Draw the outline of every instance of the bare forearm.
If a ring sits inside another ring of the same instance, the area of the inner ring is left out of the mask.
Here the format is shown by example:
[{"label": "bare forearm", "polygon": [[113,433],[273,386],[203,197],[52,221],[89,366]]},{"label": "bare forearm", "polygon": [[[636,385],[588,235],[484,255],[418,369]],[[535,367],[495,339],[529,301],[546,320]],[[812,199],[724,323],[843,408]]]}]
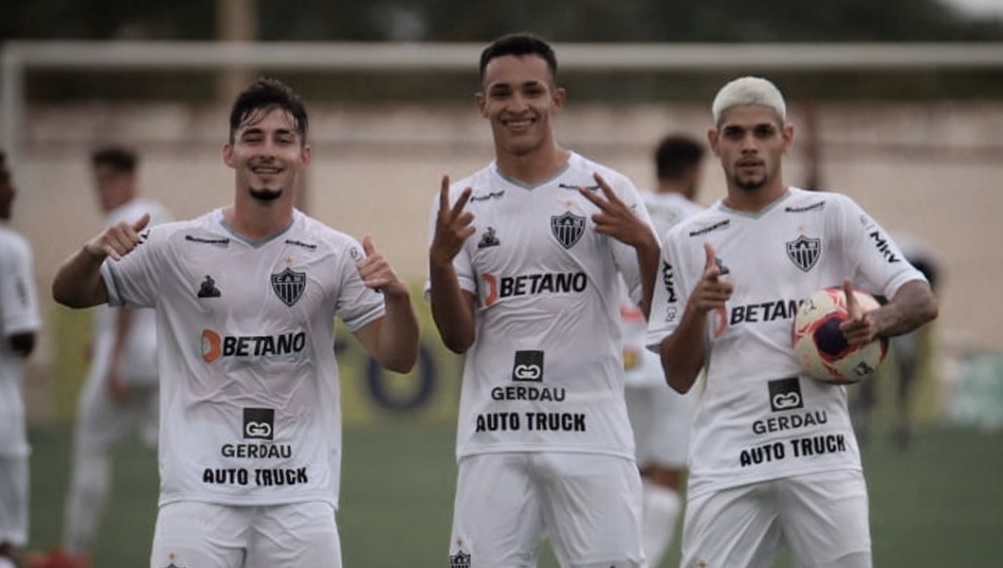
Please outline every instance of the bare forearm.
[{"label": "bare forearm", "polygon": [[419,345],[419,330],[417,320],[411,302],[409,294],[388,296],[385,301],[386,310],[385,315],[380,327],[377,351],[377,359],[383,367],[394,371],[404,373],[410,371],[417,360]]},{"label": "bare forearm", "polygon": [[890,302],[878,309],[875,315],[878,321],[879,335],[889,337],[903,334],[914,330],[937,317],[939,309],[936,298],[926,282],[916,280],[904,284],[896,293]]},{"label": "bare forearm", "polygon": [[636,252],[639,266],[639,271],[642,287],[642,296],[639,306],[643,313],[646,319],[649,317],[652,297],[655,283],[657,278],[661,254],[661,249],[653,233],[651,233],[651,239],[636,248]]},{"label": "bare forearm", "polygon": [[108,302],[107,290],[100,274],[100,267],[105,258],[104,254],[96,254],[83,247],[65,260],[55,275],[52,286],[53,298],[59,303],[72,308],[85,308]]},{"label": "bare forearm", "polygon": [[460,286],[451,263],[437,263],[433,261],[430,265],[430,301],[433,320],[446,347],[456,353],[464,353],[474,341],[474,318],[472,306]]},{"label": "bare forearm", "polygon": [[662,342],[660,346],[660,355],[664,374],[670,387],[681,393],[686,393],[691,389],[705,361],[706,351],[706,315],[700,314],[694,310],[687,310],[679,326],[667,337]]}]

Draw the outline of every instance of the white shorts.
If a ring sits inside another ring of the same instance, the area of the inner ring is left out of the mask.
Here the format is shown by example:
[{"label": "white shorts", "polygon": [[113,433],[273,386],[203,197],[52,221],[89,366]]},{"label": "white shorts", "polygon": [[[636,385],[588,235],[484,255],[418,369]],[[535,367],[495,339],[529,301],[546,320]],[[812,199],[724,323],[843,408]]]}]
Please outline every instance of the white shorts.
[{"label": "white shorts", "polygon": [[156,385],[150,386],[133,386],[125,400],[115,401],[111,397],[104,365],[93,365],[90,370],[77,405],[76,427],[74,434],[76,438],[76,446],[79,451],[104,451],[118,443],[131,433],[138,432],[142,440],[151,447],[156,444],[159,425],[159,391]]},{"label": "white shorts", "polygon": [[817,568],[871,568],[872,562],[866,485],[861,471],[836,471],[797,476],[752,484],[705,494],[689,500],[686,506],[682,543],[683,568],[738,566],[752,568],[772,567],[779,551],[785,545],[795,565]]},{"label": "white shorts", "polygon": [[640,467],[658,465],[675,469],[685,469],[688,461],[690,433],[693,417],[699,396],[698,389],[694,388],[684,395],[678,393],[663,383],[656,386],[626,386],[625,391],[625,399],[634,436],[637,462]]},{"label": "white shorts", "polygon": [[636,465],[632,460],[606,455],[566,453],[522,452],[482,454],[460,459],[448,566],[468,568],[535,568],[539,543],[549,537],[556,558],[563,568],[641,568],[644,564],[640,533],[641,511],[641,484]]},{"label": "white shorts", "polygon": [[0,544],[7,543],[20,548],[26,544],[28,536],[29,514],[29,468],[27,456],[0,456]]},{"label": "white shorts", "polygon": [[151,568],[170,566],[197,568],[342,568],[340,542],[333,508],[329,503],[311,502],[269,506],[229,506],[198,502],[175,502],[161,506],[158,512],[150,562]]}]

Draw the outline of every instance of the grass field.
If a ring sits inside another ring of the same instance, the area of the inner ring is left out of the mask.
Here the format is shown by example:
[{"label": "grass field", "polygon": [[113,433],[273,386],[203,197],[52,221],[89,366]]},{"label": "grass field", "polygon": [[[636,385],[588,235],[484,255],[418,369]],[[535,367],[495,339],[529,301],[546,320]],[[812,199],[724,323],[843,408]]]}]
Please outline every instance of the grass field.
[{"label": "grass field", "polygon": [[[1003,435],[930,427],[921,430],[912,449],[898,453],[884,436],[874,436],[874,442],[864,450],[864,460],[870,491],[875,567],[999,566],[1003,525]],[[348,568],[444,568],[455,471],[452,426],[415,427],[402,423],[380,427],[353,428],[346,431],[340,521],[345,563]],[[157,480],[155,455],[136,442],[123,446],[116,459],[114,493],[95,547],[95,568],[146,567],[155,511]],[[68,476],[70,428],[66,423],[33,428],[32,549],[44,549],[58,542],[61,527],[62,501]],[[678,562],[678,547],[673,547],[662,568],[675,567]],[[540,567],[551,568],[557,565],[547,556]]]}]

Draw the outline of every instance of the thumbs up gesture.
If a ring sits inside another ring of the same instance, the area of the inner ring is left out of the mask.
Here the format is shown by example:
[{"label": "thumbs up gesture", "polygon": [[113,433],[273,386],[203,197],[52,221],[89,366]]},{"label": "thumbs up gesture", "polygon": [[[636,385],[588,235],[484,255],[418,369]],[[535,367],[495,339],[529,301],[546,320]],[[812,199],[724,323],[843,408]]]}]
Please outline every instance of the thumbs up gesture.
[{"label": "thumbs up gesture", "polygon": [[98,235],[85,244],[86,251],[96,258],[110,257],[117,261],[130,252],[142,242],[141,232],[149,223],[151,218],[149,213],[145,213],[133,223],[121,222],[108,227]]}]

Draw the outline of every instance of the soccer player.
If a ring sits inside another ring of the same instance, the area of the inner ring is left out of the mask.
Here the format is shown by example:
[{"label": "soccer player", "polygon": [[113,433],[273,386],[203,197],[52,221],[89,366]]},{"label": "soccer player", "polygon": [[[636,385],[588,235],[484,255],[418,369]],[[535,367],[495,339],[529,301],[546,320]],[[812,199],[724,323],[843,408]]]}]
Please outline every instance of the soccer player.
[{"label": "soccer player", "polygon": [[702,367],[707,379],[694,419],[682,547],[683,566],[771,566],[781,546],[787,548],[796,566],[861,568],[872,566],[867,492],[847,405],[847,388],[807,378],[792,353],[791,326],[798,303],[822,288],[842,285],[847,292],[858,286],[887,295],[890,303],[864,314],[854,300],[847,302],[851,317],[839,327],[851,345],[905,333],[936,317],[938,307],[926,279],[904,257],[882,227],[849,198],[838,193],[810,192],[784,184],[781,160],[793,144],[794,128],[787,122],[784,98],[774,84],[760,77],[742,77],[723,86],[712,103],[714,125],[708,132],[709,147],[720,160],[727,184],[726,198],[675,226],[663,240],[663,272],[652,301],[648,343],[659,351],[668,383],[679,392],[688,392]]},{"label": "soccer player", "polygon": [[449,555],[451,567],[535,567],[539,542],[546,534],[562,567],[637,567],[645,565],[640,540],[640,483],[623,392],[623,371],[619,324],[620,274],[646,314],[659,256],[658,242],[638,191],[627,177],[558,145],[553,123],[567,96],[558,84],[555,53],[545,41],[527,33],[501,36],[482,51],[480,63],[481,90],[475,95],[479,111],[491,126],[496,160],[453,186],[445,176],[432,214],[428,295],[435,324],[447,348],[466,355],[457,436],[458,475]]},{"label": "soccer player", "polygon": [[[101,305],[94,314],[89,370],[77,407],[72,471],[64,518],[63,548],[28,560],[28,568],[85,568],[90,565],[89,552],[111,489],[111,450],[131,432],[137,432],[151,448],[156,442],[158,422],[157,346],[155,312],[150,309],[114,308]],[[108,146],[93,152],[91,162],[98,201],[106,216],[106,226],[133,221],[149,212],[151,226],[171,220],[168,212],[159,202],[139,196],[137,171],[139,159],[135,152],[125,147]]]},{"label": "soccer player", "polygon": [[362,243],[311,218],[293,207],[298,182],[311,161],[306,110],[301,98],[279,80],[259,79],[237,96],[230,113],[229,137],[222,149],[223,162],[235,171],[233,203],[191,220],[148,227],[149,215],[109,227],[64,261],[52,283],[55,300],[72,308],[108,303],[117,306],[156,308],[161,405],[159,452],[161,491],[150,568],[173,566],[202,568],[342,566],[336,516],[340,478],[341,424],[338,370],[333,348],[336,315],[384,368],[404,372],[412,368],[418,352],[418,327],[407,288],[367,235]]},{"label": "soccer player", "polygon": [[17,565],[19,550],[27,542],[29,518],[29,454],[23,393],[23,362],[33,351],[41,324],[34,281],[33,260],[30,245],[24,237],[7,226],[12,214],[12,206],[16,196],[16,191],[4,152],[0,152],[0,568],[13,568]]},{"label": "soccer player", "polygon": [[[689,431],[698,394],[695,389],[686,394],[680,394],[666,386],[659,357],[645,348],[647,321],[639,308],[629,302],[621,304],[627,408],[634,434],[635,452],[642,479],[642,542],[649,565],[655,568],[659,565],[674,536],[676,520],[682,511],[681,488],[685,473],[689,443]],[[700,185],[705,147],[700,141],[687,134],[670,134],[660,141],[654,152],[657,185],[654,191],[642,192],[644,203],[659,235],[663,235],[675,224],[703,209],[695,200]]]}]

